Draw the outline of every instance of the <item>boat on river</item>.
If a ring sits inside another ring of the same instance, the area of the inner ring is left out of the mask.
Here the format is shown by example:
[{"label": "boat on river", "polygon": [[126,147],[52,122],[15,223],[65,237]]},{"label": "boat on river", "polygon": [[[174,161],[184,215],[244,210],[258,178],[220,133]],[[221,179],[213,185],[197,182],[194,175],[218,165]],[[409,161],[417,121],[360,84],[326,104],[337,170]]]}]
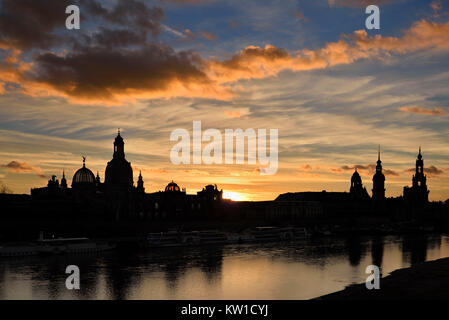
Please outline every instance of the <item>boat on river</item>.
[{"label": "boat on river", "polygon": [[114,249],[116,247],[106,242],[99,242],[91,240],[88,238],[62,238],[64,237],[44,239],[42,231],[39,237],[39,239],[33,242],[23,243],[11,243],[0,246],[0,257],[10,257],[29,256],[51,254],[61,254],[92,253],[105,251]]}]

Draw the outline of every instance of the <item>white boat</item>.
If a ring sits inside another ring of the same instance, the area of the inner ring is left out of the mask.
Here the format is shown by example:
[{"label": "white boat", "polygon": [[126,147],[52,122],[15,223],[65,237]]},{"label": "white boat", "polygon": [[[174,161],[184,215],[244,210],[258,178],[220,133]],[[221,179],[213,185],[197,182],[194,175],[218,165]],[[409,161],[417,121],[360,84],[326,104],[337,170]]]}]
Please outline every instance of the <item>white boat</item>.
[{"label": "white boat", "polygon": [[289,241],[305,239],[309,237],[306,229],[301,227],[273,227],[270,226],[266,227],[257,227],[251,230],[251,234],[254,238],[254,242],[262,242],[266,241],[270,242],[283,241]]},{"label": "white boat", "polygon": [[41,232],[38,240],[34,242],[18,244],[6,244],[0,247],[0,257],[32,256],[42,254],[61,254],[66,253],[70,254],[81,253],[94,253],[113,249],[116,247],[106,242],[101,242],[93,241],[87,238],[57,238],[45,239],[42,232]]},{"label": "white boat", "polygon": [[147,242],[148,246],[153,247],[173,247],[188,246],[200,243],[200,239],[198,233],[199,232],[189,232],[171,231],[167,231],[169,232],[149,233],[147,237]]}]

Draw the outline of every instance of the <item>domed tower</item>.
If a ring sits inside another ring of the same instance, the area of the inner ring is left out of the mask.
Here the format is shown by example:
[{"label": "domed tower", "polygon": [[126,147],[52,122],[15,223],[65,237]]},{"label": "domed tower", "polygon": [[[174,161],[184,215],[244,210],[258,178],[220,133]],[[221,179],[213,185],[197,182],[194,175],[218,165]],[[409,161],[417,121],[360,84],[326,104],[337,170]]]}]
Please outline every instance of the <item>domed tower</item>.
[{"label": "domed tower", "polygon": [[171,182],[166,186],[165,191],[166,192],[181,192],[181,190],[179,186],[173,181]]},{"label": "domed tower", "polygon": [[352,190],[355,190],[361,187],[362,187],[362,180],[360,175],[357,170],[357,168],[355,168],[355,172],[353,174],[351,178],[351,187],[350,189],[352,193]]},{"label": "domed tower", "polygon": [[86,167],[85,163],[87,158],[83,157],[83,167],[77,170],[74,175],[72,179],[72,188],[77,189],[86,189],[95,188],[95,177],[92,171]]},{"label": "domed tower", "polygon": [[373,181],[372,198],[374,202],[383,201],[385,198],[385,177],[382,171],[382,162],[380,158],[380,147],[379,145],[378,158],[378,159],[376,167],[376,172],[373,177]]},{"label": "domed tower", "polygon": [[127,161],[125,157],[124,146],[124,141],[121,135],[119,130],[114,142],[114,149],[113,158],[107,165],[105,173],[105,182],[106,186],[115,186],[124,188],[133,187],[133,171],[130,162]]},{"label": "domed tower", "polygon": [[119,129],[118,134],[113,143],[114,146],[113,159],[108,162],[105,172],[104,188],[107,198],[107,207],[109,212],[113,215],[115,220],[118,221],[122,219],[131,217],[134,213],[134,206],[133,193],[135,190],[133,187],[133,171],[130,163],[125,159],[124,142]]},{"label": "domed tower", "polygon": [[366,190],[363,186],[361,177],[356,168],[354,173],[351,178],[351,182],[350,193],[352,198],[358,200],[364,200],[368,198],[369,198],[369,196]]}]

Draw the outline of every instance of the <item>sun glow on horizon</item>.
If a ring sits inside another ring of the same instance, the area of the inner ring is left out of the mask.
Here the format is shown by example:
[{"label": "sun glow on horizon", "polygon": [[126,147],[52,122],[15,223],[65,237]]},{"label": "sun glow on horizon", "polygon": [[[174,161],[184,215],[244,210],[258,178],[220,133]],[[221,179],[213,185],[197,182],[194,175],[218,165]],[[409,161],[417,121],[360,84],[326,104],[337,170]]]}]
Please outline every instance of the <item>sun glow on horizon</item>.
[{"label": "sun glow on horizon", "polygon": [[223,194],[223,198],[235,201],[246,201],[247,199],[243,194],[236,192],[228,191],[224,191]]}]

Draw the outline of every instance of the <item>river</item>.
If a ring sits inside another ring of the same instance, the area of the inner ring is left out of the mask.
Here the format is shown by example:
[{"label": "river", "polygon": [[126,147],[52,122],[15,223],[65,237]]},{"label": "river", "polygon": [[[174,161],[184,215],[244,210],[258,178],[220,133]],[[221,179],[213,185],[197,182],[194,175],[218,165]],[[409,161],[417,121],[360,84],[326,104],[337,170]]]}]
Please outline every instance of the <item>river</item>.
[{"label": "river", "polygon": [[[187,248],[153,249],[133,251],[123,250],[87,255],[67,255],[44,257],[5,258],[0,261],[0,299],[309,299],[340,290],[349,284],[365,282],[367,275],[365,271],[367,266],[373,264],[381,267],[383,277],[394,270],[422,262],[449,256],[449,237],[444,235],[420,236],[406,236],[331,238],[283,243],[249,244]],[[77,265],[80,270],[80,290],[68,290],[65,285],[66,277],[65,270],[68,265]]]}]

